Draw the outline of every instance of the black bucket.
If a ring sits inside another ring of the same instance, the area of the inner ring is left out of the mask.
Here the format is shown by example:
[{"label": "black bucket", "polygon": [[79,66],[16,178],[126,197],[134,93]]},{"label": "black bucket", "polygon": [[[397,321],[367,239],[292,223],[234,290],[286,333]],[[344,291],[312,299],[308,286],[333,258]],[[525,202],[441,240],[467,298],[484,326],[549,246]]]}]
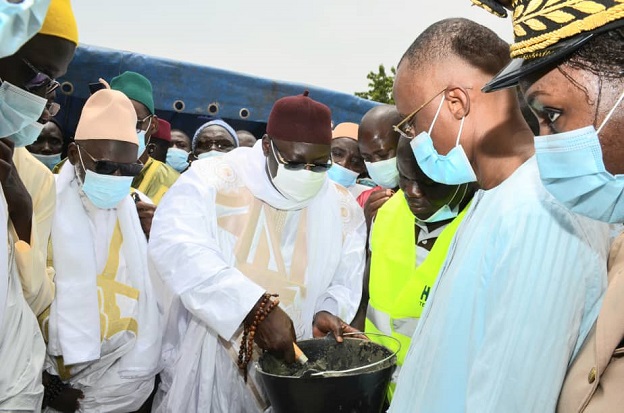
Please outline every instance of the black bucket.
[{"label": "black bucket", "polygon": [[[315,339],[301,341],[297,343],[309,360],[305,365],[287,365],[282,361],[268,353],[263,354],[256,365],[257,372],[268,396],[274,413],[380,413],[383,407],[389,383],[396,366],[396,353],[381,345],[365,340],[353,338],[345,338],[343,343],[338,343],[333,339]],[[303,372],[312,368],[320,372],[311,377],[302,377]]]}]

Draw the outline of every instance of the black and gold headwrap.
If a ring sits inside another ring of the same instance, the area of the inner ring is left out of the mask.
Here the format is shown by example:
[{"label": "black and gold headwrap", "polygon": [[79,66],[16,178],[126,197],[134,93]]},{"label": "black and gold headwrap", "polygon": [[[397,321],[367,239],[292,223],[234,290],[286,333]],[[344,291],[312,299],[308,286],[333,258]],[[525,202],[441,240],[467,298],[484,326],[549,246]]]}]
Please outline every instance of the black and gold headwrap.
[{"label": "black and gold headwrap", "polygon": [[520,61],[515,60],[489,83],[483,90],[489,91],[516,85],[519,78],[555,62],[572,53],[597,34],[624,25],[624,0],[470,0],[475,4],[500,17],[506,17],[508,8],[512,13],[514,35],[515,39],[510,48],[511,57]]}]

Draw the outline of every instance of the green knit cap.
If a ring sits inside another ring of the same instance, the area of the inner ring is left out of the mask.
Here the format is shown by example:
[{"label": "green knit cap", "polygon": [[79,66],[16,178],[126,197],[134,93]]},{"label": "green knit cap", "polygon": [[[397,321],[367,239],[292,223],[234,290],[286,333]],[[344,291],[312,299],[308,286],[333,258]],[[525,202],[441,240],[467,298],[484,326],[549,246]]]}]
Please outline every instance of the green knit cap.
[{"label": "green knit cap", "polygon": [[155,114],[153,95],[152,83],[145,77],[137,72],[127,71],[112,79],[110,84],[111,89],[119,91],[125,94],[128,98],[139,102],[146,106],[152,116]]}]

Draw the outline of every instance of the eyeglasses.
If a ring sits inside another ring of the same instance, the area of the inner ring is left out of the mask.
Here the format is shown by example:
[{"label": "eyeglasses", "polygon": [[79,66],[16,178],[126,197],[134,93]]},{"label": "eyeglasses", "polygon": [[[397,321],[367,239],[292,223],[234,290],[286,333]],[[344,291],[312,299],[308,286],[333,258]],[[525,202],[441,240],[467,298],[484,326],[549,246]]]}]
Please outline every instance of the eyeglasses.
[{"label": "eyeglasses", "polygon": [[57,115],[60,109],[60,104],[59,104],[55,102],[50,102],[46,104],[46,108],[50,116],[53,117]]},{"label": "eyeglasses", "polygon": [[318,173],[325,172],[331,167],[333,163],[331,159],[325,164],[319,164],[300,162],[289,162],[285,160],[277,150],[272,139],[271,142],[271,147],[277,161],[284,166],[285,169],[290,170],[296,171],[306,169]]},{"label": "eyeglasses", "polygon": [[143,119],[142,120],[138,120],[136,124],[136,129],[137,133],[143,130],[143,129],[142,125],[147,121],[149,120],[150,122],[145,130],[149,129],[149,128],[151,125],[151,120],[153,115],[150,114]]},{"label": "eyeglasses", "polygon": [[49,76],[38,69],[34,66],[26,59],[22,58],[22,62],[30,69],[34,76],[24,85],[24,89],[32,93],[36,90],[46,87],[46,95],[51,93],[58,88],[60,84]]},{"label": "eyeglasses", "polygon": [[199,148],[212,150],[212,148],[216,148],[220,151],[229,151],[235,148],[234,144],[228,141],[220,141],[204,140],[202,138],[196,145],[197,150]]},{"label": "eyeglasses", "polygon": [[412,122],[416,114],[433,101],[438,96],[446,91],[446,88],[439,92],[434,96],[407,116],[398,124],[393,126],[393,130],[400,134],[404,138],[412,139],[414,136],[413,131],[413,127]]},{"label": "eyeglasses", "polygon": [[[80,161],[82,162],[81,150],[88,155],[91,160],[94,164],[94,172],[98,174],[107,175],[112,175],[118,171],[123,176],[137,176],[142,170],[144,165],[140,163],[120,163],[108,160],[97,160],[84,148],[78,145]],[[84,162],[83,167],[84,169]]]}]

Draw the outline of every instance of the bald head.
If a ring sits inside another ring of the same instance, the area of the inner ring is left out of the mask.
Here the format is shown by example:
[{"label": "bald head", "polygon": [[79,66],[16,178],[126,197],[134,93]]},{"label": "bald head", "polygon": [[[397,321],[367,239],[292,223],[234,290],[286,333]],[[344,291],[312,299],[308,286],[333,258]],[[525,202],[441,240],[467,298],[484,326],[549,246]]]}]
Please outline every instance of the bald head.
[{"label": "bald head", "polygon": [[386,160],[396,156],[396,150],[399,138],[399,134],[393,130],[393,125],[397,124],[401,121],[401,117],[395,106],[389,105],[379,105],[369,110],[363,117],[360,124],[358,132],[358,145],[363,159],[367,162],[376,162]]},{"label": "bald head", "polygon": [[239,139],[239,146],[242,147],[252,147],[256,144],[256,139],[254,135],[250,132],[246,130],[237,130],[236,133]]},{"label": "bald head", "polygon": [[462,18],[452,18],[439,21],[431,25],[415,40],[402,57],[399,66],[408,64],[411,69],[422,69],[434,64],[442,63],[450,57],[458,57],[470,65],[483,71],[493,76],[505,67],[510,60],[509,53],[509,45],[488,28],[470,20]]},{"label": "bald head", "polygon": [[[509,62],[508,45],[493,32],[480,24],[461,18],[443,20],[432,25],[421,34],[406,51],[399,65],[393,87],[393,92],[397,109],[405,118],[401,127],[408,136],[415,137],[421,133],[428,133],[438,154],[445,155],[460,143],[477,175],[479,183],[484,187],[493,187],[512,172],[518,163],[523,162],[533,152],[532,134],[522,117],[515,90],[511,89],[490,93],[482,93],[483,86]],[[501,157],[514,158],[509,163],[502,165]],[[491,165],[491,168],[479,167],[478,163]],[[496,159],[496,162],[486,163],[490,159]],[[514,136],[513,140],[502,137]]]}]

